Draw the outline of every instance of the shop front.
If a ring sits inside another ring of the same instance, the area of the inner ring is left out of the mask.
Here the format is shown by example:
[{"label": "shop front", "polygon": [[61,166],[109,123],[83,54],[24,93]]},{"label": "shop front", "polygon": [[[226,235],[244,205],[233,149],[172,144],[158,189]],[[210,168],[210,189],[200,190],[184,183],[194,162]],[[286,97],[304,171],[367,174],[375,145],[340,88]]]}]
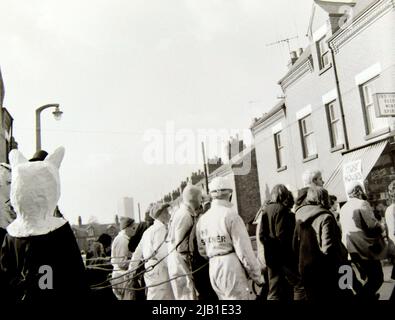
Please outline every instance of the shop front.
[{"label": "shop front", "polygon": [[376,215],[383,217],[386,209],[389,205],[388,187],[391,182],[395,180],[395,142],[393,137],[345,152],[335,169],[327,181],[324,186],[330,193],[338,198],[340,205],[344,204],[347,200],[346,188],[347,184],[356,181],[360,181],[364,185],[369,202],[374,210]]}]

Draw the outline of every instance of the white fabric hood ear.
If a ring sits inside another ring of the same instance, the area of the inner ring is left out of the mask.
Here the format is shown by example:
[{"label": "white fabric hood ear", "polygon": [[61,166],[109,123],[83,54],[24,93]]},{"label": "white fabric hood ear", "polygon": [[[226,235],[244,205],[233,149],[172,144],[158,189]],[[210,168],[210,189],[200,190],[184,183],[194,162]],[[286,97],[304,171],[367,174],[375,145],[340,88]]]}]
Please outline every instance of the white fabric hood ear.
[{"label": "white fabric hood ear", "polygon": [[58,170],[64,157],[65,151],[64,147],[58,147],[51,155],[47,156],[47,158],[43,161],[53,164]]},{"label": "white fabric hood ear", "polygon": [[57,149],[43,161],[30,162],[17,150],[12,150],[9,155],[12,172],[10,199],[17,215],[16,220],[10,224],[7,228],[8,233],[12,236],[17,237],[26,237],[46,234],[57,229],[65,224],[68,221],[53,216],[57,203],[60,197],[60,187],[59,168],[64,156],[65,151],[63,147]]}]

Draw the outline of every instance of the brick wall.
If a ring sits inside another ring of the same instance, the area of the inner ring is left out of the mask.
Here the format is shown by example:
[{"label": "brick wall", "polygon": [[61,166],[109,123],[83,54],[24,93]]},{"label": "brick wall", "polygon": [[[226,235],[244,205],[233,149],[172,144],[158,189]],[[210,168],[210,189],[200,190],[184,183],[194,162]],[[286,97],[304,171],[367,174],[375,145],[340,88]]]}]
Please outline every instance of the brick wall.
[{"label": "brick wall", "polygon": [[248,174],[242,175],[235,175],[235,181],[236,193],[238,197],[237,205],[239,214],[247,225],[247,228],[250,235],[255,235],[255,228],[256,226],[252,224],[255,216],[261,205],[258,176],[255,150],[251,150],[251,167]]}]

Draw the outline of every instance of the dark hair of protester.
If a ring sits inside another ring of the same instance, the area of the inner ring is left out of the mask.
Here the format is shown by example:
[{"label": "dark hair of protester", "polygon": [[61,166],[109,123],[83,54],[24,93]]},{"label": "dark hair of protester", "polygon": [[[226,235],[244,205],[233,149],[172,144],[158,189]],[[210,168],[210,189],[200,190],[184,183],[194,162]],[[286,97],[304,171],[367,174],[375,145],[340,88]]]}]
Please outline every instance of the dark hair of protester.
[{"label": "dark hair of protester", "polygon": [[274,186],[271,192],[271,202],[274,203],[279,203],[285,205],[283,206],[287,206],[289,198],[289,192],[287,188],[282,184],[279,184]]},{"label": "dark hair of protester", "polygon": [[315,187],[309,187],[306,198],[306,203],[308,204],[321,206],[324,209],[330,209],[330,204],[329,195],[327,190],[321,187],[317,187],[313,186]]},{"label": "dark hair of protester", "polygon": [[337,201],[337,197],[334,195],[329,195],[329,200],[331,208],[335,203]]},{"label": "dark hair of protester", "polygon": [[99,242],[105,247],[107,247],[111,246],[112,240],[111,236],[105,233],[104,233],[100,235],[97,240]]},{"label": "dark hair of protester", "polygon": [[293,208],[295,203],[293,195],[291,191],[288,191],[288,197],[286,202],[286,206],[290,209],[292,209]]}]

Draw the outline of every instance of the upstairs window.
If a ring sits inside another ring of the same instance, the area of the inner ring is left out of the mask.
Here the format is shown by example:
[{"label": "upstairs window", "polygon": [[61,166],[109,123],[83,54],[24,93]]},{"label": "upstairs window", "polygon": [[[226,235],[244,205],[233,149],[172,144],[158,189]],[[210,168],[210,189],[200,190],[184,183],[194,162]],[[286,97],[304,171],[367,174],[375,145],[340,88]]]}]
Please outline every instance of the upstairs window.
[{"label": "upstairs window", "polygon": [[274,135],[275,145],[277,161],[277,168],[280,169],[285,167],[285,149],[283,141],[282,132],[280,131]]},{"label": "upstairs window", "polygon": [[304,159],[317,155],[317,151],[314,137],[314,133],[312,123],[311,114],[299,120],[299,124],[300,128],[302,142],[303,154]]},{"label": "upstairs window", "polygon": [[330,65],[329,50],[328,45],[324,35],[324,37],[317,41],[317,50],[318,54],[319,66],[320,70],[325,68]]},{"label": "upstairs window", "polygon": [[377,82],[378,77],[370,80],[361,85],[360,88],[362,104],[364,110],[366,129],[366,134],[370,134],[380,130],[388,127],[388,122],[386,118],[380,118],[376,117],[375,109],[373,101],[373,95],[376,91],[375,86],[376,80]]},{"label": "upstairs window", "polygon": [[339,106],[336,100],[334,100],[326,105],[326,109],[331,141],[331,147],[333,148],[338,147],[344,144],[344,137],[342,124],[340,114]]}]

